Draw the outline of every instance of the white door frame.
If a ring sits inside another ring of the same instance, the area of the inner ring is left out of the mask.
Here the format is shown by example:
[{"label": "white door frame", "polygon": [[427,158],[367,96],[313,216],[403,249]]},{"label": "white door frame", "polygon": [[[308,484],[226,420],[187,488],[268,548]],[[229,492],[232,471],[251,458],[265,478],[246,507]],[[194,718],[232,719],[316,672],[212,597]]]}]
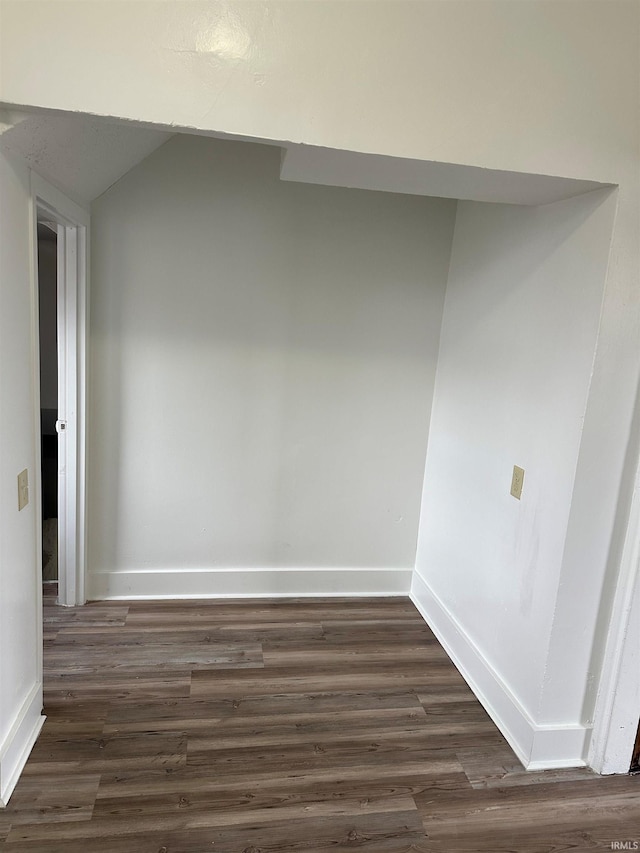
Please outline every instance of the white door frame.
[{"label": "white door frame", "polygon": [[637,471],[617,584],[612,608],[594,717],[588,760],[588,765],[600,774],[628,773],[640,715],[640,466]]},{"label": "white door frame", "polygon": [[[44,214],[48,220],[58,224],[57,254],[58,258],[57,307],[58,329],[58,546],[58,602],[69,607],[85,603],[86,448],[87,372],[87,309],[89,212],[32,171],[31,176],[32,232],[37,235],[37,219]],[[37,262],[37,237],[34,246],[32,294],[36,358],[36,370],[39,363]],[[38,382],[34,382],[37,449],[37,458],[40,459],[40,391]],[[39,507],[41,499],[41,471],[38,463],[35,473],[35,491]],[[40,517],[37,522],[38,549],[41,554],[42,533]]]}]

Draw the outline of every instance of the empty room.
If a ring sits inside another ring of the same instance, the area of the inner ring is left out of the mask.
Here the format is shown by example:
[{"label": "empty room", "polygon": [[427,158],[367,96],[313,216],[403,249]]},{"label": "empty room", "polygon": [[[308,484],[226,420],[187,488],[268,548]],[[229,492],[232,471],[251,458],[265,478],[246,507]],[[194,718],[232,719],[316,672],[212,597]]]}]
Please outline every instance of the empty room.
[{"label": "empty room", "polygon": [[[640,701],[637,564],[638,376],[638,5],[564,2],[55,3],[2,1],[0,114],[2,479],[0,577],[0,850],[13,851],[507,850],[628,849],[639,842],[640,801],[634,767]],[[48,577],[40,427],[42,374],[57,370],[56,436],[57,444],[57,586]],[[39,342],[38,232],[57,233],[57,361],[45,363]]]}]

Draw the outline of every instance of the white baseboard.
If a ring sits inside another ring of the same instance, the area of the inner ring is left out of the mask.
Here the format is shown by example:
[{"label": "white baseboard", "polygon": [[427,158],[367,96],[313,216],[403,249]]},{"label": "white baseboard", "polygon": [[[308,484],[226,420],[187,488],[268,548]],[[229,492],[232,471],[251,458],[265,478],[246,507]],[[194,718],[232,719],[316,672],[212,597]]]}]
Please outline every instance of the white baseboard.
[{"label": "white baseboard", "polygon": [[210,598],[344,596],[409,596],[412,569],[349,568],[271,569],[218,569],[146,570],[107,572],[89,572],[87,576],[87,598],[96,600],[119,599]]},{"label": "white baseboard", "polygon": [[6,807],[24,766],[34,745],[46,718],[42,713],[42,684],[34,684],[7,735],[0,746],[0,808]]},{"label": "white baseboard", "polygon": [[591,728],[577,724],[540,725],[535,722],[500,676],[487,661],[480,650],[422,577],[414,572],[411,589],[411,599],[477,697],[527,770],[536,770],[585,766],[585,758]]}]

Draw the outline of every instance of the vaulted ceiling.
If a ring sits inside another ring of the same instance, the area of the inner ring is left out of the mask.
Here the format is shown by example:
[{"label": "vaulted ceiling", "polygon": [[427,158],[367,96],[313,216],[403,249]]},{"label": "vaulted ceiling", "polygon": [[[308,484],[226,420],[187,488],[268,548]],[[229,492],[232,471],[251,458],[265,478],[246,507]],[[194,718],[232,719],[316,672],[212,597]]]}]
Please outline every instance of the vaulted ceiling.
[{"label": "vaulted ceiling", "polygon": [[82,114],[62,113],[1,111],[0,116],[0,145],[6,152],[20,155],[43,177],[56,185],[76,201],[86,204],[99,196],[133,167],[171,137],[170,131],[135,126],[131,123]]}]

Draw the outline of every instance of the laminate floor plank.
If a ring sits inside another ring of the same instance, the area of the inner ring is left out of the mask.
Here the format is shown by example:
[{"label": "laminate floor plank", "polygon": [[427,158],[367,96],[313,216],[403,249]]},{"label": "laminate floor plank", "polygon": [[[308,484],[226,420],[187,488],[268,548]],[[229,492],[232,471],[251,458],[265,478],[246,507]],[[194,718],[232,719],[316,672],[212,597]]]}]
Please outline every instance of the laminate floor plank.
[{"label": "laminate floor plank", "polygon": [[66,699],[72,702],[79,700],[86,703],[91,701],[116,702],[135,701],[147,698],[164,698],[189,696],[191,686],[191,672],[186,669],[177,671],[145,672],[137,669],[128,675],[124,673],[109,674],[100,672],[94,676],[89,676],[81,672],[73,676],[67,673],[50,672],[45,679],[44,693],[46,714],[47,703],[51,700],[57,703]]},{"label": "laminate floor plank", "polygon": [[335,648],[324,643],[322,648],[299,645],[296,649],[272,649],[268,641],[263,644],[263,654],[265,664],[276,667],[297,667],[308,668],[329,667],[334,668],[342,665],[353,670],[361,664],[375,664],[377,668],[389,663],[395,666],[403,666],[409,663],[417,662],[422,664],[439,662],[450,666],[450,661],[442,647],[435,643],[421,646],[408,645],[393,647],[351,645],[349,649]]},{"label": "laminate floor plank", "polygon": [[165,721],[176,729],[175,721],[191,719],[216,722],[220,720],[245,719],[251,718],[261,720],[268,716],[297,715],[321,715],[327,713],[410,709],[419,712],[423,709],[415,693],[411,690],[400,691],[392,690],[361,692],[302,693],[252,696],[236,699],[232,698],[147,700],[131,704],[127,703],[115,704],[108,713],[107,725],[117,727],[133,725],[135,730],[144,725],[145,720],[157,723]]},{"label": "laminate floor plank", "polygon": [[204,669],[263,668],[262,648],[259,644],[235,645],[208,642],[194,643],[149,643],[144,645],[118,646],[115,652],[113,646],[93,648],[90,658],[83,663],[69,660],[69,652],[59,644],[48,654],[48,662],[53,672],[59,675],[67,674],[97,672],[102,675],[111,672],[147,670],[159,672],[165,669],[173,670],[180,668],[190,671]]},{"label": "laminate floor plank", "polygon": [[332,620],[326,619],[321,622],[326,641],[343,644],[348,646],[352,643],[365,643],[369,642],[393,644],[405,644],[413,639],[437,641],[434,635],[417,613],[415,617],[406,616],[375,620],[363,620],[356,618],[352,620]]},{"label": "laminate floor plank", "polygon": [[[367,753],[366,762],[372,761],[372,756],[387,748],[398,758],[404,750],[417,754],[422,750],[432,751],[440,749],[451,751],[468,745],[477,739],[477,731],[445,732],[432,732],[428,727],[415,724],[404,726],[401,732],[393,728],[386,730],[379,726],[359,727],[352,728],[346,724],[343,731],[338,731],[330,724],[325,727],[310,725],[289,726],[284,722],[270,730],[261,729],[253,730],[247,729],[237,734],[221,731],[219,736],[202,738],[200,731],[191,731],[189,738],[188,764],[202,763],[204,753],[216,752],[216,756],[208,755],[204,760],[212,762],[221,756],[222,750],[234,750],[234,759],[242,757],[240,750],[249,748],[256,756],[250,760],[269,761],[268,750],[272,747],[294,747],[302,745],[308,748],[311,740],[315,754],[321,756],[335,749],[339,752],[340,760],[344,761],[348,750]],[[287,751],[287,759],[298,766],[299,757],[294,751],[291,755]],[[494,742],[500,744],[499,735],[494,735]]]},{"label": "laminate floor plank", "polygon": [[321,623],[289,624],[285,622],[263,623],[246,627],[212,625],[195,628],[186,622],[172,625],[170,629],[160,626],[117,632],[107,629],[88,629],[84,627],[59,628],[56,633],[56,648],[66,653],[68,646],[74,645],[83,649],[101,649],[106,651],[116,646],[136,648],[152,644],[166,645],[211,643],[226,646],[251,646],[265,642],[283,640],[289,649],[294,641],[298,647],[313,641],[323,642],[321,648],[325,645]]},{"label": "laminate floor plank", "polygon": [[[544,783],[503,788],[449,792],[423,792],[414,798],[422,817],[427,836],[454,849],[456,844],[464,843],[461,849],[466,850],[473,840],[478,851],[511,849],[522,850],[535,850],[535,843],[545,844],[554,841],[556,835],[570,829],[575,833],[592,833],[602,831],[602,827],[617,824],[618,832],[637,833],[640,829],[640,799],[637,785],[630,784],[628,777],[600,778],[591,773],[590,778],[563,783]],[[620,837],[614,834],[609,840],[616,840]]]},{"label": "laminate floor plank", "polygon": [[1,813],[0,820],[4,819],[12,825],[28,824],[44,820],[49,823],[90,820],[92,816],[100,778],[99,774],[82,775],[74,774],[71,778],[59,780],[58,784],[43,787],[40,779],[36,777],[27,777],[20,786],[19,792],[15,793],[6,809]]},{"label": "laminate floor plank", "polygon": [[458,751],[458,755],[467,777],[473,788],[502,788],[517,785],[535,785],[543,783],[548,784],[552,782],[568,782],[578,780],[593,779],[594,773],[587,768],[578,768],[536,771],[526,771],[506,743],[502,749],[484,749],[476,747]]},{"label": "laminate floor plank", "polygon": [[115,833],[108,838],[46,838],[46,848],[42,846],[43,838],[7,841],[4,850],[8,853],[54,853],[201,853],[212,850],[216,853],[351,853],[355,850],[363,850],[367,853],[426,853],[425,836],[415,809],[404,812],[369,813],[363,816],[332,816],[330,821],[323,817],[293,818],[289,816],[271,820],[265,823],[254,822],[248,825],[234,825],[158,830],[147,832]]},{"label": "laminate floor plank", "polygon": [[[239,744],[256,743],[260,738],[267,742],[282,743],[303,742],[315,736],[326,735],[336,736],[338,727],[343,726],[348,735],[373,737],[382,731],[386,737],[419,728],[427,733],[428,728],[426,714],[421,706],[407,709],[377,709],[361,711],[340,710],[324,713],[292,713],[246,717],[236,714],[231,717],[197,717],[165,719],[160,723],[167,730],[188,730],[190,745],[197,737],[200,743],[209,742],[212,748],[231,745],[236,740]],[[125,724],[114,723],[104,724],[104,732],[131,732],[148,730],[148,720]],[[159,731],[159,721],[153,719],[154,729]]]},{"label": "laminate floor plank", "polygon": [[121,606],[103,606],[87,605],[80,607],[61,608],[57,606],[43,604],[43,623],[46,629],[50,631],[54,627],[61,625],[83,627],[123,627],[129,608]]},{"label": "laminate floor plank", "polygon": [[86,761],[120,761],[124,759],[143,758],[154,758],[159,756],[186,755],[187,739],[183,733],[164,732],[120,733],[105,734],[100,736],[61,735],[54,731],[51,735],[43,732],[31,754],[35,762]]},{"label": "laminate floor plank", "polygon": [[419,689],[425,687],[424,678],[430,686],[445,687],[456,685],[461,677],[449,667],[439,663],[430,673],[427,680],[422,667],[397,667],[389,666],[386,670],[373,668],[369,671],[351,671],[347,668],[328,669],[324,672],[315,670],[310,673],[300,672],[299,668],[270,668],[268,672],[274,674],[266,680],[243,678],[239,671],[232,676],[210,671],[193,672],[191,682],[191,697],[196,698],[205,698],[213,696],[226,696],[243,697],[261,695],[267,693],[326,692],[332,689],[344,691],[350,688],[364,690],[368,688],[376,691],[389,688],[406,689],[416,684]]},{"label": "laminate floor plank", "polygon": [[100,786],[96,800],[170,792],[183,794],[190,790],[214,792],[231,791],[272,790],[282,792],[331,789],[337,791],[346,786],[373,791],[388,787],[404,793],[450,787],[452,779],[464,784],[464,775],[454,753],[446,754],[439,753],[426,767],[423,760],[407,761],[398,766],[384,764],[343,767],[338,775],[335,768],[318,766],[301,769],[282,768],[277,774],[270,770],[254,769],[250,779],[243,771],[236,774],[228,773],[223,776],[210,773],[205,765],[168,768],[124,769],[116,774],[106,771],[102,774]]},{"label": "laminate floor plank", "polygon": [[463,679],[453,680],[451,684],[444,686],[435,684],[431,682],[416,689],[417,698],[426,710],[438,707],[465,703],[471,706],[475,706],[478,710],[483,710],[475,696]]},{"label": "laminate floor plank", "polygon": [[50,592],[44,603],[45,724],[7,809],[0,812],[0,853],[345,853],[356,850],[374,853],[554,853],[611,849],[612,841],[640,841],[640,777],[598,777],[584,769],[527,773],[407,598],[96,602],[81,608],[58,608]]},{"label": "laminate floor plank", "polygon": [[[429,775],[417,771],[403,776],[402,780],[373,779],[364,774],[350,774],[353,778],[338,780],[330,777],[314,778],[310,775],[300,784],[292,786],[290,778],[284,776],[257,779],[251,784],[237,784],[233,780],[215,779],[211,775],[186,766],[170,773],[157,772],[153,774],[136,771],[118,776],[102,775],[100,790],[95,802],[95,814],[122,813],[132,815],[139,809],[148,810],[183,808],[195,804],[209,803],[211,808],[224,809],[227,802],[236,805],[244,802],[263,807],[289,802],[355,800],[375,799],[415,795],[435,791],[455,790],[464,784],[464,773],[452,769]],[[453,760],[448,768],[456,766]]]},{"label": "laminate floor plank", "polygon": [[405,796],[395,796],[390,798],[349,800],[287,802],[261,808],[250,803],[242,803],[235,807],[230,804],[223,811],[204,805],[200,808],[189,807],[189,802],[186,797],[184,807],[157,813],[138,812],[132,815],[101,814],[82,824],[72,822],[49,824],[40,823],[24,824],[13,824],[7,838],[7,842],[55,839],[73,839],[82,838],[88,841],[108,835],[114,837],[158,830],[171,831],[221,827],[262,825],[266,835],[269,831],[269,824],[314,818],[336,820],[348,818],[349,824],[357,822],[365,828],[369,816],[376,817],[385,814],[401,813],[403,822],[409,812],[415,827],[419,826],[419,819],[413,798]]},{"label": "laminate floor plank", "polygon": [[55,691],[47,690],[45,699],[47,719],[44,726],[50,725],[54,722],[90,722],[96,724],[100,721],[103,726],[109,711],[109,704],[99,699],[88,699],[83,696],[79,697],[71,695],[64,691]]},{"label": "laminate floor plank", "polygon": [[[429,632],[428,627],[421,622],[419,615],[405,607],[380,607],[370,606],[365,609],[362,605],[358,608],[328,604],[323,606],[307,605],[274,605],[251,610],[245,605],[235,608],[231,605],[226,608],[201,603],[199,607],[190,608],[188,612],[189,620],[192,625],[204,624],[235,625],[241,624],[245,618],[252,624],[281,621],[287,613],[287,620],[296,623],[321,622],[337,629],[347,627],[356,623],[361,626],[374,625],[384,622],[400,625],[412,622],[425,633]],[[141,625],[171,625],[180,619],[175,610],[159,609],[152,611],[129,605],[126,609],[126,624],[130,627]]]}]

